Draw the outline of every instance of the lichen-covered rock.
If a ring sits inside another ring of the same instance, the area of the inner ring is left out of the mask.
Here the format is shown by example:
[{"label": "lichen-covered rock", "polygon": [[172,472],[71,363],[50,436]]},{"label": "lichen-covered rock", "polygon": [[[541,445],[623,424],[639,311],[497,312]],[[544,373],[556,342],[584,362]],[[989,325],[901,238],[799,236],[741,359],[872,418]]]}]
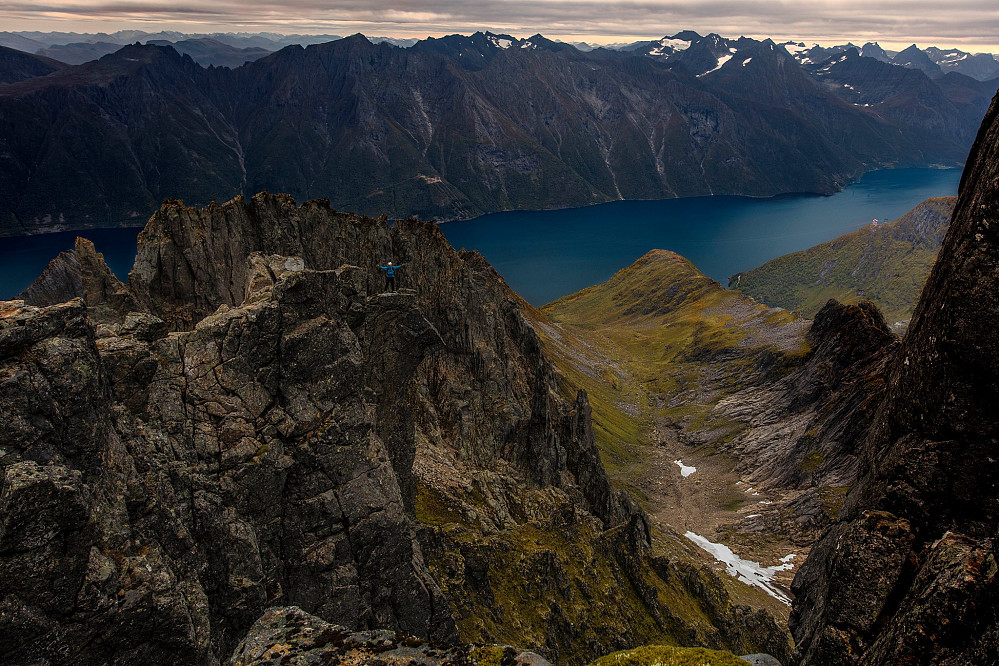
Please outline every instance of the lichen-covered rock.
[{"label": "lichen-covered rock", "polygon": [[406,385],[425,351],[440,338],[407,297],[389,305],[367,300],[355,287],[356,270],[290,272],[270,287],[269,297],[204,318],[195,329],[160,338],[153,315],[127,315],[120,335],[96,339],[81,302],[47,308],[16,307],[5,312],[0,338],[5,420],[3,503],[5,507],[0,572],[6,594],[4,619],[16,625],[30,620],[34,631],[4,632],[5,649],[29,659],[100,663],[126,659],[126,641],[152,661],[203,662],[229,649],[267,604],[286,599],[356,627],[392,627],[442,639],[455,637],[444,599],[421,559],[385,444],[378,438],[365,387],[364,329],[369,318],[395,330],[395,355],[373,359],[398,382]]},{"label": "lichen-covered rock", "polygon": [[794,588],[798,594],[790,620],[802,664],[982,664],[999,662],[999,591],[995,547],[999,494],[995,483],[999,461],[999,328],[999,141],[999,100],[994,100],[965,169],[954,217],[907,334],[890,368],[885,395],[871,429],[859,448],[862,455],[859,480],[848,496],[838,522],[824,535],[796,576]]},{"label": "lichen-covered rock", "polygon": [[267,610],[255,623],[232,655],[230,666],[333,664],[364,666],[375,662],[389,666],[450,666],[482,664],[492,666],[549,666],[548,662],[537,654],[506,646],[490,645],[473,645],[441,646],[416,637],[385,630],[357,632],[338,625],[333,625],[296,607],[275,607]]}]

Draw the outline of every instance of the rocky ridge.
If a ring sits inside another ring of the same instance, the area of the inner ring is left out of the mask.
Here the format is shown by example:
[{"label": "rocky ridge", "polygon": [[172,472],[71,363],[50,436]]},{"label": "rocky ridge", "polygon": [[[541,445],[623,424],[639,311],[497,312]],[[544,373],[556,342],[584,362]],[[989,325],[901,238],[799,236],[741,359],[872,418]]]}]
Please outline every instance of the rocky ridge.
[{"label": "rocky ridge", "polygon": [[999,458],[999,422],[996,410],[999,342],[994,324],[999,313],[996,282],[999,230],[999,102],[993,101],[965,170],[954,216],[939,256],[919,302],[908,333],[888,368],[886,389],[869,432],[860,443],[860,478],[849,494],[837,520],[817,544],[794,580],[796,598],[791,620],[801,664],[994,663],[999,659],[996,550],[997,498],[994,464]]},{"label": "rocky ridge", "polygon": [[[297,206],[289,196],[263,194],[200,210],[167,202],[139,235],[140,252],[127,284],[116,282],[88,242],[56,260],[22,300],[4,303],[0,333],[0,400],[11,417],[2,423],[0,576],[5,590],[0,648],[13,662],[118,663],[135,659],[213,664],[224,660],[268,606],[295,605],[352,631],[385,629],[440,642],[512,643],[535,649],[560,663],[576,664],[636,643],[666,641],[783,654],[786,641],[770,617],[734,603],[710,572],[658,554],[644,515],[610,485],[595,448],[585,393],[565,402],[525,306],[478,254],[454,252],[434,225],[407,219],[393,224],[333,211],[321,200]],[[378,264],[390,258],[405,265],[400,293],[382,294]],[[592,614],[593,598],[606,598],[601,615]]]}]

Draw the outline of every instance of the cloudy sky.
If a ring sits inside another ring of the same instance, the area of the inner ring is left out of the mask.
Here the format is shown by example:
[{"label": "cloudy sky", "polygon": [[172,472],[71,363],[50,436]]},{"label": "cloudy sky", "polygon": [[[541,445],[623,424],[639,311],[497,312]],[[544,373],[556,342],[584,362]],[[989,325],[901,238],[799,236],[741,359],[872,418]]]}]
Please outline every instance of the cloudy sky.
[{"label": "cloudy sky", "polygon": [[229,31],[351,34],[357,32],[380,36],[421,37],[488,29],[524,37],[539,32],[553,38],[603,43],[658,37],[686,28],[730,36],[792,38],[827,43],[878,41],[886,47],[903,47],[911,43],[999,52],[999,0],[283,0],[0,0],[0,27],[6,30],[109,32],[121,29],[174,30],[185,32]]}]

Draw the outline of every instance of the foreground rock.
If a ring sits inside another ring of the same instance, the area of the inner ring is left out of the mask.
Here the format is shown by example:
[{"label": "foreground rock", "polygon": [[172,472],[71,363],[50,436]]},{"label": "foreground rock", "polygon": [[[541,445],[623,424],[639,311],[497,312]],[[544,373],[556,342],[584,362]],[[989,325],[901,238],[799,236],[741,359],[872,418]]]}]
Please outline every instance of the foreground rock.
[{"label": "foreground rock", "polygon": [[[644,514],[610,485],[594,445],[586,395],[566,403],[523,304],[479,255],[453,251],[435,225],[411,220],[394,223],[333,212],[324,201],[297,206],[288,196],[261,195],[199,210],[168,201],[139,236],[139,253],[127,285],[108,280],[92,247],[77,245],[74,268],[65,256],[25,295],[41,305],[58,294],[81,296],[67,303],[37,307],[21,301],[5,302],[0,320],[0,377],[2,485],[0,651],[15,662],[91,663],[148,662],[216,663],[225,659],[267,607],[292,605],[351,631],[388,630],[435,642],[514,643],[569,665],[644,642],[694,643],[750,651],[786,652],[786,639],[772,620],[711,590],[712,575],[657,556]],[[382,294],[378,265],[389,259],[407,264],[400,293]],[[674,613],[669,601],[678,597],[697,612]]]},{"label": "foreground rock", "polygon": [[872,428],[861,445],[861,479],[850,492],[837,522],[821,539],[794,580],[796,599],[791,621],[802,664],[996,663],[999,659],[999,579],[995,548],[999,501],[995,480],[999,463],[999,330],[999,189],[999,104],[994,101],[966,167],[955,213],[938,260],[917,307],[909,332],[891,367],[884,398]]},{"label": "foreground rock", "polygon": [[344,627],[330,624],[295,607],[271,608],[253,625],[230,659],[230,666],[297,665],[324,663],[351,665],[364,665],[376,660],[381,664],[396,666],[439,666],[465,664],[501,664],[505,666],[550,666],[548,662],[537,654],[506,646],[475,646],[441,647],[418,638],[387,631],[352,632]]}]

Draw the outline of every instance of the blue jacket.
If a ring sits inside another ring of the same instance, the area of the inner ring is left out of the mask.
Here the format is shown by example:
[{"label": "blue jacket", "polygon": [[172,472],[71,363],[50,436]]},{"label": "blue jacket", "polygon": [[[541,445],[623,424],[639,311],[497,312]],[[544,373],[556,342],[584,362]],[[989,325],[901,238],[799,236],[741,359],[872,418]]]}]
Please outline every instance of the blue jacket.
[{"label": "blue jacket", "polygon": [[402,268],[405,264],[398,264],[400,265],[388,266],[379,266],[380,269],[386,272],[387,276],[391,278],[395,276],[395,271]]}]

